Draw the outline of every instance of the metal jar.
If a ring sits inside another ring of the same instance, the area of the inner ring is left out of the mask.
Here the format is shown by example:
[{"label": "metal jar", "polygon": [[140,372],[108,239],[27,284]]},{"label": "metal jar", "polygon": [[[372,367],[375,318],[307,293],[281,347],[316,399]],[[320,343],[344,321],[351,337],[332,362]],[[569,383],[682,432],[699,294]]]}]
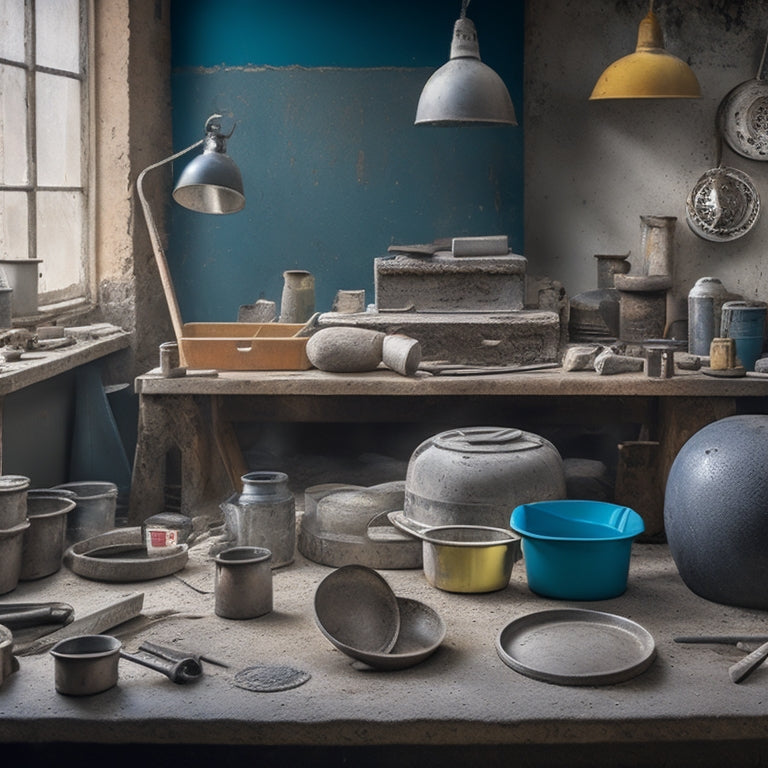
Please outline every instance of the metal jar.
[{"label": "metal jar", "polygon": [[443,432],[426,440],[417,447],[410,458],[406,475],[403,518],[417,526],[428,527],[447,525],[482,525],[505,529],[509,527],[509,517],[513,508],[521,503],[566,498],[565,474],[561,456],[553,444],[541,436],[518,429],[495,427],[469,427]]},{"label": "metal jar", "polygon": [[228,539],[235,546],[248,546],[268,549],[272,554],[272,569],[292,563],[295,557],[296,531],[295,499],[288,486],[288,477],[285,473],[270,471],[253,471],[242,476],[243,490],[241,494],[235,494],[220,506],[224,513]]},{"label": "metal jar", "polygon": [[270,563],[271,553],[267,549],[249,546],[230,548],[218,554],[215,558],[215,614],[223,618],[234,619],[252,619],[272,612],[273,600],[272,572]]}]

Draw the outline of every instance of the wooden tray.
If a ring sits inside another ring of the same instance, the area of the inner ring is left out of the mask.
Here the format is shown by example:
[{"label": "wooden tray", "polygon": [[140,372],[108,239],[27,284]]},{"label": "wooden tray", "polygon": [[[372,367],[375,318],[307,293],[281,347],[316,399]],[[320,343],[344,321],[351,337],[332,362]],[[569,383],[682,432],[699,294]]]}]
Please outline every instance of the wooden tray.
[{"label": "wooden tray", "polygon": [[303,324],[269,323],[184,323],[179,341],[180,365],[193,369],[240,370],[305,370],[312,367],[306,354],[307,337],[295,337],[294,334],[302,328]]}]

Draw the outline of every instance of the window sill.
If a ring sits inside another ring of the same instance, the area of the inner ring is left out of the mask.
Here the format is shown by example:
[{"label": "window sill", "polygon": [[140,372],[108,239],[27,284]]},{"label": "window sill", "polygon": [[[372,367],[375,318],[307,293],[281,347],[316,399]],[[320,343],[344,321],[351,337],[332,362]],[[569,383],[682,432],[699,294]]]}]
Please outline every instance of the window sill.
[{"label": "window sill", "polygon": [[35,348],[21,351],[20,359],[4,362],[0,367],[0,398],[11,393],[107,355],[111,353],[128,347],[130,343],[130,334],[115,326],[105,323],[94,325],[65,328],[63,337],[59,339],[41,340]]},{"label": "window sill", "polygon": [[97,306],[82,298],[48,305],[40,307],[38,312],[33,315],[16,317],[12,317],[12,328],[34,328],[41,325],[58,325],[71,323],[76,319],[93,311]]}]

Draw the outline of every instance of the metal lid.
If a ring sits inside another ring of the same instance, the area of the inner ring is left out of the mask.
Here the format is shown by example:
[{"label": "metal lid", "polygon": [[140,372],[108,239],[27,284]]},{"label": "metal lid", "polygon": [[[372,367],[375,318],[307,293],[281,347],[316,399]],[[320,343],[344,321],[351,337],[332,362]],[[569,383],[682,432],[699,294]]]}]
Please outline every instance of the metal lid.
[{"label": "metal lid", "polygon": [[452,451],[482,453],[493,453],[519,451],[541,447],[542,442],[534,436],[519,429],[492,427],[473,427],[442,432],[433,438],[433,444],[437,447]]}]

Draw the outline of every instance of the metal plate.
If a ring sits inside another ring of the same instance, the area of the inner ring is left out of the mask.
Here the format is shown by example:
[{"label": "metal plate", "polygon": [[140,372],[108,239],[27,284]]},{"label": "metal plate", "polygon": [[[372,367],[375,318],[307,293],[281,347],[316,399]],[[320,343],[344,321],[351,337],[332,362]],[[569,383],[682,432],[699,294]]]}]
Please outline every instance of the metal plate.
[{"label": "metal plate", "polygon": [[564,685],[606,685],[625,681],[645,671],[656,657],[654,638],[640,625],[628,619],[608,613],[579,609],[556,609],[531,614],[511,622],[499,634],[496,641],[497,652],[504,663],[513,669],[529,677],[547,682]]},{"label": "metal plate", "polygon": [[706,240],[717,242],[732,241],[748,233],[758,220],[760,209],[760,199],[758,191],[748,175],[734,168],[720,166],[709,170],[701,176],[691,191],[686,202],[686,219],[689,226],[694,233]]},{"label": "metal plate", "polygon": [[742,84],[730,91],[722,101],[717,111],[717,125],[725,141],[733,151],[751,160],[768,161],[768,84],[764,80],[756,79]]}]

